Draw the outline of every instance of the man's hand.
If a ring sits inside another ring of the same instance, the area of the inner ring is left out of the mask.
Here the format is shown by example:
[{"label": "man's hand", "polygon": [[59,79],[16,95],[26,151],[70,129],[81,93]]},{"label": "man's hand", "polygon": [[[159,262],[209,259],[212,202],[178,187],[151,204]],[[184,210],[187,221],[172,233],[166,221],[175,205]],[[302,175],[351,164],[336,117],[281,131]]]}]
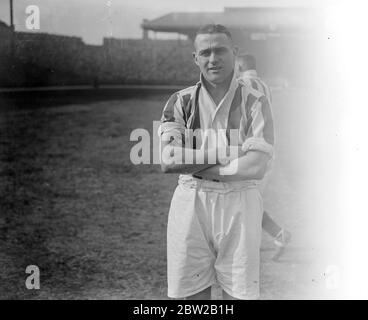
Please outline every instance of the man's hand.
[{"label": "man's hand", "polygon": [[242,149],[241,145],[237,146],[228,146],[217,149],[218,157],[218,161],[220,165],[226,165],[230,163],[231,161],[241,157],[245,155],[245,153]]},{"label": "man's hand", "polygon": [[259,180],[263,179],[267,169],[268,162],[270,158],[268,154],[262,152],[256,151],[248,151],[246,154],[241,156],[237,159],[230,161],[230,163],[226,165],[218,165],[208,168],[196,173],[198,175],[205,179],[213,179],[225,182],[231,181],[252,180],[254,179]]}]

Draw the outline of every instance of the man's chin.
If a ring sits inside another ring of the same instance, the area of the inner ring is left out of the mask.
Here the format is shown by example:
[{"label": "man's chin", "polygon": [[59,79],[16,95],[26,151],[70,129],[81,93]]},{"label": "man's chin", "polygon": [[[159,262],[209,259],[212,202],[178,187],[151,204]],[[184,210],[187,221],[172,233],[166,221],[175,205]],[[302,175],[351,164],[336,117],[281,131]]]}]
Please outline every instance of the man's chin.
[{"label": "man's chin", "polygon": [[206,78],[207,80],[208,81],[214,84],[222,84],[220,83],[224,82],[225,78],[222,76],[217,76],[211,75]]}]

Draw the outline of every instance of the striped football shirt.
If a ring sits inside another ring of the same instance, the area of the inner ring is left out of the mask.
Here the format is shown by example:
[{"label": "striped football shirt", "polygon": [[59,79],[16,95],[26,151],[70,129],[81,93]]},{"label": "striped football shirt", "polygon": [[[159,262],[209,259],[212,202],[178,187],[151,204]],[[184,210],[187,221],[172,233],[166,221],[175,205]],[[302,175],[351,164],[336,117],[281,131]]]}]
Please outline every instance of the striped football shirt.
[{"label": "striped football shirt", "polygon": [[269,99],[259,91],[248,85],[242,79],[238,79],[234,76],[229,87],[228,91],[220,103],[216,106],[204,85],[202,75],[200,81],[195,85],[174,93],[168,100],[163,110],[159,132],[159,136],[166,135],[165,139],[170,139],[183,146],[198,149],[205,147],[212,147],[210,137],[204,135],[187,140],[186,129],[212,129],[216,132],[222,131],[217,140],[224,145],[229,145],[233,140],[233,133],[230,129],[236,129],[237,140],[235,144],[243,146],[243,150],[257,150],[273,156],[274,134],[273,122]]},{"label": "striped football shirt", "polygon": [[265,95],[271,104],[272,100],[271,92],[270,90],[266,83],[259,77],[256,71],[256,70],[251,69],[253,70],[248,70],[242,73],[240,76],[244,83],[254,89],[259,91]]}]

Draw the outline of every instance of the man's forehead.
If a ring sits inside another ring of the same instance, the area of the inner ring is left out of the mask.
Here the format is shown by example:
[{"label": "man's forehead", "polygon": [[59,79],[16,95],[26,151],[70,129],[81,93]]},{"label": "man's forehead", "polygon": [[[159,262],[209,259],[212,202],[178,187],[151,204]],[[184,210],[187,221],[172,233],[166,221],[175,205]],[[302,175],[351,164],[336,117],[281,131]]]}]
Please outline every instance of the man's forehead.
[{"label": "man's forehead", "polygon": [[229,48],[232,44],[231,40],[230,40],[226,34],[222,33],[214,33],[212,34],[199,34],[196,36],[194,44],[197,49],[205,49],[211,47],[211,48],[216,47],[220,47],[229,46]]}]

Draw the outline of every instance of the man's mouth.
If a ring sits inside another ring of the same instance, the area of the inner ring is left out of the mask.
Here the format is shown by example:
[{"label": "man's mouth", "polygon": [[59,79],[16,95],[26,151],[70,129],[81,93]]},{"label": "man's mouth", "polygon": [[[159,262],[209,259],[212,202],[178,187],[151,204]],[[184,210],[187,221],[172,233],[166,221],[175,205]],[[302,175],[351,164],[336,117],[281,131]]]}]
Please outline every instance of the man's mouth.
[{"label": "man's mouth", "polygon": [[217,71],[221,70],[221,67],[217,66],[212,67],[208,68],[209,71]]}]

